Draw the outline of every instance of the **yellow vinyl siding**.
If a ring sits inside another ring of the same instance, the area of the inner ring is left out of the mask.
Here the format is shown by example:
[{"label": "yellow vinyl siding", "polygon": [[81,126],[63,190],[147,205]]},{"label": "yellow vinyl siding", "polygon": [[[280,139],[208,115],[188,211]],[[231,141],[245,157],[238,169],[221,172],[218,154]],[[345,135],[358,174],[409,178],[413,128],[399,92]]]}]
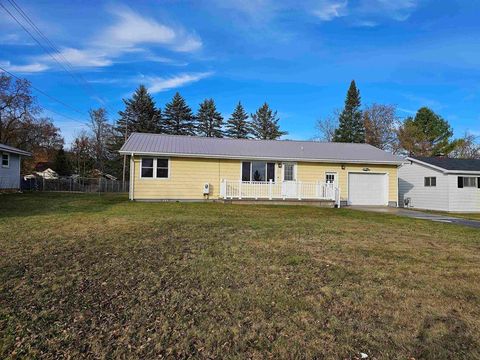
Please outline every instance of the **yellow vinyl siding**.
[{"label": "yellow vinyl siding", "polygon": [[[140,167],[141,157],[137,156],[134,159],[134,199],[203,199],[202,189],[204,183],[209,183],[211,187],[210,199],[218,199],[221,179],[234,180],[241,180],[241,160],[193,158],[171,157],[169,163],[171,176],[167,179],[140,179]],[[328,163],[297,162],[297,180],[308,182],[325,182],[325,172],[336,172],[342,200],[348,200],[348,172],[363,172],[364,168],[368,167],[371,173],[387,173],[389,180],[389,201],[397,201],[397,166],[393,165],[345,164],[345,169],[341,169],[341,164]],[[275,177],[278,181],[282,181],[282,168],[275,166]]]},{"label": "yellow vinyl siding", "polygon": [[345,164],[345,169],[342,169],[341,164],[331,163],[319,163],[299,162],[297,165],[297,177],[299,181],[312,182],[318,181],[325,182],[325,174],[328,172],[336,172],[342,200],[348,200],[348,172],[366,172],[362,169],[368,168],[370,173],[385,173],[388,175],[389,187],[389,194],[388,199],[393,202],[397,202],[398,192],[397,188],[398,184],[397,177],[397,165],[382,165],[360,164]]},{"label": "yellow vinyl siding", "polygon": [[134,199],[203,199],[203,194],[202,192],[204,183],[209,183],[211,187],[210,198],[219,198],[219,188],[221,179],[238,180],[240,175],[240,163],[238,160],[218,159],[185,158],[175,157],[169,158],[170,174],[169,179],[140,178],[141,157],[134,157],[134,180]]}]

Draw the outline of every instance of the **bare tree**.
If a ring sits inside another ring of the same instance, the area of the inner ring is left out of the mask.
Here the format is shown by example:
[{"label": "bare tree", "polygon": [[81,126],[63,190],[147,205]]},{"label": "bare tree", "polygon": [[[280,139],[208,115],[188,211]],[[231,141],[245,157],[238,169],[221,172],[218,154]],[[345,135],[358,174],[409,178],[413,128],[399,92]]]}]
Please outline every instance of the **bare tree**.
[{"label": "bare tree", "polygon": [[389,104],[381,104],[373,103],[365,108],[363,112],[363,117],[365,128],[365,142],[383,150],[386,150],[395,153],[399,150],[397,133],[397,129],[399,125],[399,120],[396,114],[396,106]]},{"label": "bare tree", "polygon": [[72,143],[71,150],[73,165],[76,172],[78,174],[82,177],[85,177],[88,171],[91,167],[92,159],[91,149],[90,138],[85,130],[84,130],[78,134]]},{"label": "bare tree", "polygon": [[109,144],[113,135],[112,126],[108,123],[107,112],[103,107],[102,108],[89,110],[90,120],[89,126],[91,131],[90,142],[91,150],[93,159],[94,159],[96,168],[102,171],[105,171],[105,163],[110,157]]},{"label": "bare tree", "polygon": [[466,131],[462,138],[455,140],[455,149],[448,155],[455,158],[474,159],[480,159],[480,148],[479,137],[476,136]]},{"label": "bare tree", "polygon": [[315,138],[319,140],[328,142],[332,142],[334,138],[336,129],[338,128],[340,111],[339,109],[335,109],[331,114],[323,118],[318,119],[315,126],[317,133]]}]

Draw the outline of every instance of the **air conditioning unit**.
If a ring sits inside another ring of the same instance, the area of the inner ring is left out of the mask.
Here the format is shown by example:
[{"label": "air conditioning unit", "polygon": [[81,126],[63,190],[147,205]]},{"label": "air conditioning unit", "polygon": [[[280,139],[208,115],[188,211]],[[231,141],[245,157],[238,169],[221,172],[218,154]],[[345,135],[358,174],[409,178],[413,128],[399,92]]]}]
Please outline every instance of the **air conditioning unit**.
[{"label": "air conditioning unit", "polygon": [[210,185],[209,183],[205,183],[203,187],[203,195],[209,195],[210,193]]}]

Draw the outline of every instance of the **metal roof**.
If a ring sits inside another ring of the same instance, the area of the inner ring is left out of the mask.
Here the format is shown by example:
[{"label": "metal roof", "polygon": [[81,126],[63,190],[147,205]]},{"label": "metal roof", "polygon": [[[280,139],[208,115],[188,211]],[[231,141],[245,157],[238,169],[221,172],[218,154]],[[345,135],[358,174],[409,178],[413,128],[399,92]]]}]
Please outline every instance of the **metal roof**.
[{"label": "metal roof", "polygon": [[334,162],[399,164],[403,162],[401,158],[367,144],[341,143],[318,142],[312,141],[268,140],[262,140],[219,138],[209,138],[205,137],[139,133],[132,133],[120,150],[122,154],[156,155],[194,157],[219,158],[281,160],[286,161],[290,160],[301,161],[329,161]]},{"label": "metal roof", "polygon": [[480,160],[476,159],[463,159],[443,157],[408,157],[412,160],[416,160],[424,163],[429,164],[442,169],[452,171],[480,171]]},{"label": "metal roof", "polygon": [[12,153],[21,155],[26,156],[31,156],[31,153],[20,149],[3,144],[0,144],[0,151]]}]

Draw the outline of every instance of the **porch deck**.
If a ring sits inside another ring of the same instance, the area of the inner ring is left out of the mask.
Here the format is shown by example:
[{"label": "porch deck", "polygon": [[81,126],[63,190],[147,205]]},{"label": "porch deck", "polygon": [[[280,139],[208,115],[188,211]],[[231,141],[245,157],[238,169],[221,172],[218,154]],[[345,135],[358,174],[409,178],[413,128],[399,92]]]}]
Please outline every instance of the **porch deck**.
[{"label": "porch deck", "polygon": [[338,208],[340,205],[340,193],[339,188],[332,183],[313,182],[291,181],[275,182],[271,181],[243,181],[227,180],[223,179],[220,185],[220,197],[226,200],[254,200],[277,201],[320,201],[333,202]]}]

